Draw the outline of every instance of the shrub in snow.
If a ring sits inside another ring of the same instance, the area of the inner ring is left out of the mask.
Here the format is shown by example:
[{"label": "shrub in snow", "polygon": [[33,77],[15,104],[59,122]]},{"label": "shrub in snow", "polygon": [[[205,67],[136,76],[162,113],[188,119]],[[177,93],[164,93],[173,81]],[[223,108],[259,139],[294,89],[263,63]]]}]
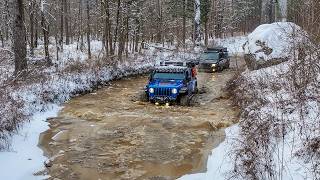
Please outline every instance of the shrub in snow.
[{"label": "shrub in snow", "polygon": [[[285,58],[289,57],[288,61],[271,67],[265,68],[255,71],[246,71],[241,76],[231,83],[234,86],[232,90],[235,96],[235,102],[240,106],[242,111],[239,124],[240,128],[238,143],[234,144],[233,153],[236,155],[233,176],[243,179],[320,179],[320,172],[320,82],[320,53],[319,48],[312,44],[299,44],[296,51],[292,52],[296,54],[288,54],[284,53],[274,57]],[[284,42],[279,42],[279,44],[287,44]]]},{"label": "shrub in snow", "polygon": [[296,49],[297,45],[305,41],[306,41],[306,33],[297,25],[293,23],[287,22],[276,22],[278,23],[266,24],[261,25],[255,29],[252,33],[248,35],[248,39],[243,46],[246,61],[247,65],[250,70],[258,69],[269,66],[278,64],[287,60],[292,56],[292,52]]}]

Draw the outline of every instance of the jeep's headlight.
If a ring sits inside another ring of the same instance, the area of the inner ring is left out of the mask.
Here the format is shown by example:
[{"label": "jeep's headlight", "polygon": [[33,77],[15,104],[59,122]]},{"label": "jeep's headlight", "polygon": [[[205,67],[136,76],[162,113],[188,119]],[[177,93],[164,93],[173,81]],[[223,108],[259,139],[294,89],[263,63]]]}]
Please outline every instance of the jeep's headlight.
[{"label": "jeep's headlight", "polygon": [[177,89],[175,88],[172,89],[172,94],[177,94]]},{"label": "jeep's headlight", "polygon": [[154,88],[149,88],[149,93],[154,93]]},{"label": "jeep's headlight", "polygon": [[216,64],[212,64],[211,67],[216,67]]}]

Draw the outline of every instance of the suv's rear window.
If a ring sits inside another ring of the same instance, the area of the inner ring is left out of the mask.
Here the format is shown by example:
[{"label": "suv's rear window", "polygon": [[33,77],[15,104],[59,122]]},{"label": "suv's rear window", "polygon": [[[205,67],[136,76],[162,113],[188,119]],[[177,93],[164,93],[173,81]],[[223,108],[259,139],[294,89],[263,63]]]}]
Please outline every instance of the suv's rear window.
[{"label": "suv's rear window", "polygon": [[176,80],[181,80],[185,79],[185,74],[183,73],[166,73],[158,72],[154,74],[153,79],[161,79]]}]

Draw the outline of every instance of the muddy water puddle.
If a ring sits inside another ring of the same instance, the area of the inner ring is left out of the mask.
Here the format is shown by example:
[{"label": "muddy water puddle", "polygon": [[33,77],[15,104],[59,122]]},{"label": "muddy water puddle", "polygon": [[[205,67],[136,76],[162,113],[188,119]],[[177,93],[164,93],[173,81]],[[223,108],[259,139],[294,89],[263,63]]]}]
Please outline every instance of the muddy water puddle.
[{"label": "muddy water puddle", "polygon": [[171,106],[158,106],[148,103],[139,102],[135,97],[147,81],[147,77],[136,77],[112,82],[109,86],[90,94],[74,98],[65,104],[58,117],[49,119],[50,129],[41,135],[40,144],[45,153],[51,160],[47,162],[48,172],[52,178],[69,179],[174,179],[188,173],[205,171],[207,158],[212,148],[220,143],[225,138],[222,128],[228,126],[236,121],[236,109],[230,105],[230,101],[224,98],[220,98],[223,94],[220,89],[233,74],[232,69],[221,73],[211,74],[199,73],[199,86],[204,90],[195,97],[196,105],[191,107]]}]

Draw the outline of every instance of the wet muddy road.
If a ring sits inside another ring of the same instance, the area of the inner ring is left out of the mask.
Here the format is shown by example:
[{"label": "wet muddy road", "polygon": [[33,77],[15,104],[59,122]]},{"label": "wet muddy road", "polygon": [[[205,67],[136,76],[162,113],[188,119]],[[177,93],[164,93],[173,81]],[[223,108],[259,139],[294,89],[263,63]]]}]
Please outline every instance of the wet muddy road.
[{"label": "wet muddy road", "polygon": [[232,68],[219,73],[200,73],[198,77],[198,83],[202,93],[195,96],[196,105],[191,107],[169,106],[157,106],[153,104],[136,101],[134,97],[147,81],[147,77],[135,77],[111,82],[111,85],[90,94],[74,98],[65,104],[58,117],[49,119],[50,129],[42,134],[40,138],[40,146],[51,160],[47,162],[48,172],[52,178],[67,179],[99,179],[103,180],[114,179],[173,179],[189,173],[205,171],[207,158],[210,151],[224,139],[223,128],[232,124],[236,121],[237,109],[231,106],[231,102],[225,98],[221,89],[232,76],[236,70]]}]

